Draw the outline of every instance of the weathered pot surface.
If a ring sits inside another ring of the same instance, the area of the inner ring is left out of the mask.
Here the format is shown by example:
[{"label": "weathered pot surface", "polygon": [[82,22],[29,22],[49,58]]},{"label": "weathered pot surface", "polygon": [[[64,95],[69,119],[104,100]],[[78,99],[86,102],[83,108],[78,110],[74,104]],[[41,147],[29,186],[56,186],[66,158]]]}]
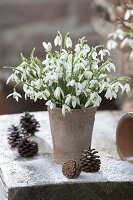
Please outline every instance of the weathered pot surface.
[{"label": "weathered pot surface", "polygon": [[116,140],[117,150],[119,155],[121,159],[121,160],[125,160],[130,162],[133,163],[133,112],[129,112],[131,113],[126,113],[120,120],[117,127],[116,136]]},{"label": "weathered pot surface", "polygon": [[53,142],[54,160],[57,163],[62,163],[68,159],[74,159],[78,161],[79,161],[80,157],[82,151],[89,148],[91,145],[92,134],[95,116],[96,111],[98,107],[91,107],[87,109],[86,108],[86,112],[84,112],[80,109],[72,109],[72,113],[66,113],[65,117],[62,114],[61,108],[58,108],[48,109],[49,113],[50,125],[52,137]]}]

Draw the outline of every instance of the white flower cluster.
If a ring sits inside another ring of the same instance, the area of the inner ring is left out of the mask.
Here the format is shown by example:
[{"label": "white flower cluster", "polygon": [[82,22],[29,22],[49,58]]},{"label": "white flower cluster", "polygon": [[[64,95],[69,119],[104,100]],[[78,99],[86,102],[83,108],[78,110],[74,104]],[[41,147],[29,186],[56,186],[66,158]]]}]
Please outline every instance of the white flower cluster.
[{"label": "white flower cluster", "polygon": [[[127,9],[124,15],[124,19],[122,24],[118,24],[118,25],[115,32],[109,34],[109,38],[107,42],[107,49],[109,50],[113,49],[117,47],[119,43],[117,41],[121,42],[120,43],[120,48],[129,47],[130,49],[130,58],[132,61],[133,57],[133,21],[132,23],[131,18],[133,18],[133,6],[130,5]],[[123,29],[122,26],[127,27]]]},{"label": "white flower cluster", "polygon": [[[125,77],[112,78],[109,74],[111,70],[115,71],[115,67],[110,58],[109,57],[109,51],[104,49],[103,46],[99,46],[90,48],[86,41],[84,37],[78,40],[78,42],[74,48],[74,51],[72,51],[72,41],[68,32],[66,35],[64,41],[60,32],[58,32],[56,37],[54,41],[54,45],[59,49],[55,51],[52,50],[52,45],[49,41],[48,43],[42,42],[46,52],[46,59],[42,62],[36,57],[34,55],[34,49],[29,60],[22,55],[21,54],[23,62],[19,66],[12,68],[13,74],[8,78],[7,83],[11,80],[16,82],[13,93],[9,95],[14,97],[18,102],[18,98],[22,98],[20,94],[16,92],[17,85],[22,84],[25,95],[25,99],[29,98],[35,101],[38,99],[42,99],[46,100],[46,103],[50,108],[57,107],[63,108],[62,109],[63,116],[67,112],[71,112],[71,109],[80,108],[84,109],[91,106],[99,106],[101,102],[100,92],[101,93],[105,90],[105,97],[110,100],[117,97],[118,90],[129,92],[130,88],[127,82],[129,78]],[[120,82],[124,81],[124,85]]]}]

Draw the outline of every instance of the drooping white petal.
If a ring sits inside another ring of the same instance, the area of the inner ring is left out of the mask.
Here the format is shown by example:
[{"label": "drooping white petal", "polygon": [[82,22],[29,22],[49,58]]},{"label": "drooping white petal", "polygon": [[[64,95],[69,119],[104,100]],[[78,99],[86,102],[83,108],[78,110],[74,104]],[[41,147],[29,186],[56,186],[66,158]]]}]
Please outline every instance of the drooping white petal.
[{"label": "drooping white petal", "polygon": [[65,43],[66,41],[66,47],[68,48],[72,48],[72,41],[70,37],[67,37]]},{"label": "drooping white petal", "polygon": [[107,49],[110,50],[116,48],[118,45],[116,41],[111,39],[107,41]]}]

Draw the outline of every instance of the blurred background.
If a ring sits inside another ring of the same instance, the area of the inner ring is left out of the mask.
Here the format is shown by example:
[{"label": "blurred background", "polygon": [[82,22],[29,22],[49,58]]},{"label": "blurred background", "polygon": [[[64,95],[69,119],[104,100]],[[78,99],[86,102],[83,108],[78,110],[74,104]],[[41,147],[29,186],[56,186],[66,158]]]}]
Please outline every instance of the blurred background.
[{"label": "blurred background", "polygon": [[[0,0],[0,114],[14,113],[26,111],[33,111],[44,110],[46,109],[44,100],[35,102],[29,100],[25,101],[21,99],[18,103],[13,98],[6,99],[7,95],[12,92],[12,84],[6,85],[6,78],[10,75],[10,71],[6,69],[3,69],[3,66],[16,66],[21,62],[20,55],[21,52],[28,57],[35,46],[36,48],[36,55],[43,60],[45,56],[44,48],[42,46],[43,41],[49,41],[53,43],[54,38],[58,30],[64,34],[69,31],[71,36],[75,44],[79,37],[86,36],[89,45],[94,46],[100,44],[104,44],[106,45],[108,33],[114,31],[114,24],[111,22],[115,19],[114,5],[119,5],[120,1],[118,0],[48,0]],[[111,54],[117,67],[117,75],[131,75],[132,67],[126,52],[122,52],[119,50],[111,51]],[[113,101],[111,102],[104,99],[99,109],[121,109],[125,99],[120,96],[117,101]]]}]

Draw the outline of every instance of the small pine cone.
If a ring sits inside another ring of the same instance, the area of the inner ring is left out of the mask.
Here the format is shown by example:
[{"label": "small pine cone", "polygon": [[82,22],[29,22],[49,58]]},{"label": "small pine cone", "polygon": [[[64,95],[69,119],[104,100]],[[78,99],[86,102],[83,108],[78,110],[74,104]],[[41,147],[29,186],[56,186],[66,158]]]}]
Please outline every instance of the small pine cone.
[{"label": "small pine cone", "polygon": [[67,160],[67,161],[63,163],[62,170],[63,175],[70,179],[73,178],[78,177],[79,176],[81,172],[78,162],[75,160]]},{"label": "small pine cone", "polygon": [[21,128],[25,129],[27,133],[27,135],[31,136],[35,134],[34,133],[38,131],[38,129],[40,126],[39,122],[34,118],[34,115],[32,115],[28,112],[25,112],[24,116],[21,116],[20,123]]},{"label": "small pine cone", "polygon": [[36,142],[28,140],[29,139],[25,138],[19,143],[18,148],[18,150],[19,154],[23,157],[32,157],[37,154],[38,150],[38,144]]},{"label": "small pine cone", "polygon": [[12,126],[8,128],[8,130],[10,133],[8,135],[8,142],[11,147],[15,147],[19,144],[22,139],[22,137],[20,133],[20,131],[21,131],[19,126],[11,125]]},{"label": "small pine cone", "polygon": [[89,148],[89,150],[84,150],[81,155],[80,162],[81,171],[83,171],[87,173],[89,172],[91,173],[99,171],[101,162],[99,158],[101,157],[95,154],[99,153],[93,149]]}]

